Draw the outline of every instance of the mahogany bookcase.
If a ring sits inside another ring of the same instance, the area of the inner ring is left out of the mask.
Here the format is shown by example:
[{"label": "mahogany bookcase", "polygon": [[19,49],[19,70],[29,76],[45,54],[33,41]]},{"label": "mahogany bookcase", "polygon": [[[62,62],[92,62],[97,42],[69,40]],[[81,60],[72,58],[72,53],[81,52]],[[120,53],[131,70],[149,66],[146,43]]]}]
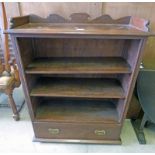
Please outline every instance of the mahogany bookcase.
[{"label": "mahogany bookcase", "polygon": [[47,142],[65,142],[96,143],[117,144],[121,144],[120,135],[123,124],[127,111],[134,87],[141,60],[143,48],[148,37],[152,35],[148,30],[148,21],[134,17],[125,17],[115,20],[106,14],[95,19],[91,19],[89,15],[84,13],[73,13],[68,20],[61,16],[54,14],[49,15],[46,19],[33,15],[17,17],[11,19],[10,26],[6,33],[10,34],[13,43],[25,96],[32,122],[34,131],[34,141]]}]

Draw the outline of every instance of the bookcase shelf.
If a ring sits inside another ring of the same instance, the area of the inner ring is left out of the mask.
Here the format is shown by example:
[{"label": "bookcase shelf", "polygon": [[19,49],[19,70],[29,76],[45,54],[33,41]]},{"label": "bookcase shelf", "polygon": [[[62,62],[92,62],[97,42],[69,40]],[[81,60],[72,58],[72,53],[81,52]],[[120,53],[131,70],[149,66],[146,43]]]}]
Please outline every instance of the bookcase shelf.
[{"label": "bookcase shelf", "polygon": [[35,113],[36,113],[35,119],[39,121],[50,121],[74,123],[74,122],[93,123],[118,123],[119,119],[118,114],[115,103],[117,101],[107,100],[87,100],[89,99],[84,100],[66,99],[56,99],[46,98],[40,99],[39,97],[40,102],[38,105]]},{"label": "bookcase shelf", "polygon": [[105,57],[101,58],[91,57],[87,58],[83,57],[76,58],[78,57],[62,58],[57,58],[59,57],[55,58],[40,58],[33,61],[28,66],[25,72],[28,74],[103,74],[126,73],[131,73],[131,70],[129,64],[121,57]]},{"label": "bookcase shelf", "polygon": [[95,19],[91,19],[89,15],[84,13],[76,13],[71,15],[70,20],[55,14],[53,14],[45,19],[34,15],[16,17],[11,19],[10,29],[6,31],[11,37],[13,43],[22,83],[24,90],[26,103],[27,103],[34,131],[34,137],[35,141],[44,142],[62,142],[95,143],[117,144],[121,143],[120,137],[121,131],[134,87],[140,64],[144,45],[148,37],[152,35],[148,30],[148,21],[142,19],[129,16],[114,20],[108,15],[104,15]]},{"label": "bookcase shelf", "polygon": [[30,96],[38,96],[57,97],[66,97],[85,98],[125,98],[125,95],[123,90],[119,81],[115,79],[110,79],[92,78],[94,79],[88,78],[48,78],[42,77],[37,80],[36,84],[32,89]]}]

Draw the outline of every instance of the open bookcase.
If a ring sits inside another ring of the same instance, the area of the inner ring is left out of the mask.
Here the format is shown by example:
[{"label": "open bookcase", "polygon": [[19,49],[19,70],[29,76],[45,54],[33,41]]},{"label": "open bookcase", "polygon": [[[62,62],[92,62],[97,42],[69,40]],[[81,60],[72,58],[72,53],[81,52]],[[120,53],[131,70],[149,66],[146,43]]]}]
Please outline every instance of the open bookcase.
[{"label": "open bookcase", "polygon": [[34,15],[11,18],[10,28],[6,33],[10,34],[12,39],[22,82],[34,130],[34,140],[44,142],[70,142],[93,143],[107,143],[120,144],[120,135],[123,123],[127,112],[128,106],[133,90],[141,61],[142,51],[147,38],[151,35],[147,27],[148,22],[143,19],[132,17],[125,17],[114,21],[110,16],[106,15],[93,19],[88,19],[89,15],[82,13],[76,13],[71,15],[71,19],[66,19],[54,13],[45,19]]}]

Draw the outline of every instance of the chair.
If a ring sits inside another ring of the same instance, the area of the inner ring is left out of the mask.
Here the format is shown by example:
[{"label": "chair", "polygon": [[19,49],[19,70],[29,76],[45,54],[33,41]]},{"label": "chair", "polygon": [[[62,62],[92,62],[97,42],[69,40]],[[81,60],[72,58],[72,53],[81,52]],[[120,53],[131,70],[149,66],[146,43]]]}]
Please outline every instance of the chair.
[{"label": "chair", "polygon": [[141,105],[143,112],[143,113],[142,117],[135,120],[133,118],[131,122],[135,131],[137,137],[140,144],[146,144],[146,142],[143,130],[145,126],[146,128],[149,122],[155,123],[155,70],[150,70],[142,69],[139,73],[137,80],[136,88],[137,94],[137,96],[138,100]]},{"label": "chair", "polygon": [[5,9],[4,3],[2,1],[1,6],[1,13],[3,18],[0,20],[2,21],[1,26],[2,45],[2,46],[4,53],[4,63],[1,57],[0,60],[0,91],[1,93],[5,93],[8,97],[9,103],[11,107],[13,112],[13,117],[15,121],[19,120],[19,113],[17,109],[16,105],[13,98],[13,91],[15,87],[19,87],[21,83],[20,82],[19,74],[18,71],[17,66],[15,60],[16,59],[10,59],[9,50],[8,35],[4,34],[3,35],[3,30],[6,30],[7,28],[7,21]]}]

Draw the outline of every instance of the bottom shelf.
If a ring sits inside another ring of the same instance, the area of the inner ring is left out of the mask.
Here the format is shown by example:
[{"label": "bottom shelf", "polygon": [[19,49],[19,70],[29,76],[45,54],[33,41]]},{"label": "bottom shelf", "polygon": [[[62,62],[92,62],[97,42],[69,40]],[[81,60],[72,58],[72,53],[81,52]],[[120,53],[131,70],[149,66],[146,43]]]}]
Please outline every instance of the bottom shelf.
[{"label": "bottom shelf", "polygon": [[94,123],[118,123],[119,119],[117,110],[115,105],[117,104],[117,100],[86,100],[78,99],[80,100],[70,99],[62,99],[44,98],[38,98],[39,104],[37,102],[37,107],[35,113],[35,119],[38,121],[45,121],[64,122],[72,122],[77,123],[75,122]]}]

